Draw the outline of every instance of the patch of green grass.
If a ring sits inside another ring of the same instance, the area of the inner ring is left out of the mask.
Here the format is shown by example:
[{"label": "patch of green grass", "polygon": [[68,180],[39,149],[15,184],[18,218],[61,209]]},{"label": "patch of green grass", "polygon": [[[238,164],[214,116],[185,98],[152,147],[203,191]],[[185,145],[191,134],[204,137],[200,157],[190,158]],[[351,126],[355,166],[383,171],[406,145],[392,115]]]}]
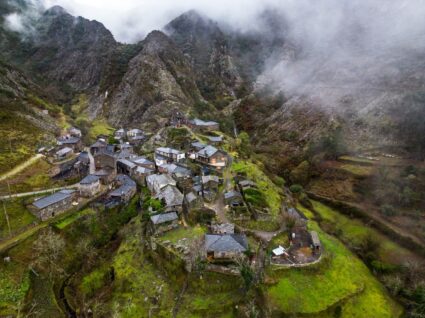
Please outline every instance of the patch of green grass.
[{"label": "patch of green grass", "polygon": [[200,275],[193,275],[190,277],[188,289],[184,295],[180,309],[177,317],[181,318],[188,317],[223,317],[231,314],[236,304],[243,300],[244,294],[239,291],[242,286],[242,281],[240,277],[234,276],[230,276],[217,273],[205,272]]},{"label": "patch of green grass", "polygon": [[261,220],[255,221],[257,220],[251,220],[243,221],[235,220],[234,223],[244,228],[252,230],[257,230],[261,231],[272,232],[277,231],[280,227],[280,226],[279,222],[272,220]]},{"label": "patch of green grass", "polygon": [[110,126],[107,122],[103,120],[97,119],[92,122],[91,125],[89,132],[89,137],[91,141],[94,141],[98,135],[110,135],[115,132],[114,131],[113,127]]},{"label": "patch of green grass", "polygon": [[263,172],[259,166],[250,161],[240,160],[232,163],[232,170],[236,173],[242,173],[257,184],[258,189],[264,196],[270,209],[271,214],[275,217],[279,214],[281,206],[281,189],[273,183],[267,175]]},{"label": "patch of green grass", "polygon": [[312,201],[314,209],[322,219],[322,224],[326,225],[333,229],[338,237],[344,242],[354,248],[358,248],[367,238],[371,238],[380,243],[379,245],[378,254],[382,261],[391,264],[400,265],[407,259],[411,258],[412,254],[407,250],[392,241],[385,236],[374,229],[367,226],[359,220],[355,219],[351,219],[328,206],[316,201]]},{"label": "patch of green grass", "polygon": [[[16,198],[4,201],[4,206],[6,210],[9,220],[11,230],[12,234],[18,230],[36,221],[36,217],[27,210],[26,206],[26,202],[30,198]],[[5,214],[4,212],[3,203],[0,203],[0,238],[9,237],[9,231]]]},{"label": "patch of green grass", "polygon": [[88,209],[85,209],[76,213],[72,214],[65,218],[61,220],[54,224],[55,227],[62,230],[80,218],[86,215],[93,214],[97,213],[96,212],[90,208],[86,208]]},{"label": "patch of green grass", "polygon": [[366,177],[372,174],[373,167],[357,165],[349,164],[343,164],[338,168],[353,175],[359,177]]},{"label": "patch of green grass", "polygon": [[376,161],[365,158],[356,157],[352,156],[342,156],[337,159],[340,161],[354,163],[361,164],[365,164],[372,165],[376,163]]},{"label": "patch of green grass", "polygon": [[287,232],[283,232],[276,236],[270,241],[269,246],[270,251],[275,248],[279,246],[279,245],[286,248],[289,247],[289,237]]},{"label": "patch of green grass", "polygon": [[28,292],[30,286],[30,282],[29,275],[28,271],[21,271],[22,277],[17,277],[14,275],[15,267],[13,264],[7,264],[9,265],[0,266],[0,316],[5,316],[14,314],[17,311],[19,303],[23,302],[27,292]]},{"label": "patch of green grass", "polygon": [[277,282],[267,289],[267,294],[273,307],[276,312],[289,313],[313,314],[321,312],[340,302],[342,307],[342,317],[362,317],[387,318],[399,317],[402,311],[400,306],[395,303],[364,264],[339,241],[323,232],[316,223],[310,222],[310,228],[318,232],[324,249],[327,255],[321,264],[309,268],[277,270],[270,273],[271,278]]},{"label": "patch of green grass", "polygon": [[168,240],[174,244],[175,243],[184,238],[190,239],[194,239],[198,238],[202,236],[206,233],[206,229],[205,228],[198,225],[197,226],[191,227],[180,227],[176,229],[166,232],[161,238],[162,241]]},{"label": "patch of green grass", "polygon": [[128,232],[125,239],[121,244],[112,261],[111,265],[114,269],[115,274],[114,287],[110,304],[113,309],[116,316],[123,317],[148,317],[150,309],[153,317],[169,317],[175,301],[176,291],[177,286],[170,284],[167,278],[162,274],[161,269],[154,265],[146,256],[142,250],[141,235],[141,225],[138,217],[135,223]]},{"label": "patch of green grass", "polygon": [[[6,110],[0,110],[0,174],[7,172],[33,155],[37,146],[40,142],[43,136],[42,132],[40,129],[24,118],[16,114],[15,112]],[[0,103],[0,109],[2,106]]]}]

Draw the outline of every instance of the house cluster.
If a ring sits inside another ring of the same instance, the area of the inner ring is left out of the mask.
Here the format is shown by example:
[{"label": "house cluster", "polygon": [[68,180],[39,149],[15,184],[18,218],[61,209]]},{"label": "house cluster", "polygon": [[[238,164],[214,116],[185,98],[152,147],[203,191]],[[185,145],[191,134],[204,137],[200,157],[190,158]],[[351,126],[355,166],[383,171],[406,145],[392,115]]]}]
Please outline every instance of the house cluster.
[{"label": "house cluster", "polygon": [[69,128],[67,133],[57,138],[57,145],[54,149],[53,157],[55,161],[62,161],[68,159],[74,155],[74,154],[78,153],[82,150],[83,146],[81,138],[82,136],[81,130],[74,127]]},{"label": "house cluster", "polygon": [[131,143],[136,145],[141,143],[146,140],[146,136],[144,132],[144,131],[141,130],[136,128],[130,129],[121,128],[116,131],[114,135],[115,139],[122,143],[122,142],[127,141]]},{"label": "house cluster", "polygon": [[313,262],[320,258],[322,252],[321,243],[317,232],[308,230],[307,225],[308,220],[304,215],[304,214],[295,208],[292,207],[287,209],[287,223],[291,225],[289,236],[289,247],[285,248],[280,245],[272,250],[272,255],[271,259],[272,263],[289,265],[294,264],[304,264]]}]

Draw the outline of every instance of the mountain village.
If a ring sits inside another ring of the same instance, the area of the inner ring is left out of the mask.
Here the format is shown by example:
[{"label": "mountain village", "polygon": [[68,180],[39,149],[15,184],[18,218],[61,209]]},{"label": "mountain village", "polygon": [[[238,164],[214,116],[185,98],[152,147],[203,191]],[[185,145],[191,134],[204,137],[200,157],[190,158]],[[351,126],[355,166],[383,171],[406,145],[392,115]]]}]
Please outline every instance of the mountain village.
[{"label": "mountain village", "polygon": [[[66,133],[57,138],[57,145],[53,147],[42,147],[37,151],[48,161],[59,167],[58,176],[65,178],[78,175],[79,183],[64,187],[48,195],[36,195],[32,202],[27,205],[28,210],[42,222],[48,222],[64,215],[77,214],[84,206],[107,211],[112,208],[126,206],[136,197],[139,213],[148,219],[145,231],[145,241],[140,243],[153,250],[160,248],[183,260],[187,271],[202,263],[206,265],[204,269],[237,276],[242,262],[257,272],[269,265],[289,267],[296,266],[307,266],[320,260],[322,253],[320,241],[317,232],[308,230],[306,217],[294,207],[283,201],[280,205],[277,228],[272,231],[249,229],[235,223],[239,221],[268,221],[272,218],[267,203],[267,193],[260,192],[255,181],[243,174],[232,171],[232,166],[235,160],[225,149],[227,137],[220,131],[218,122],[197,119],[189,120],[177,111],[170,119],[167,129],[177,133],[184,131],[190,133],[187,138],[179,139],[179,145],[173,147],[168,144],[169,140],[160,133],[148,134],[139,129],[119,128],[112,136],[100,135],[92,145],[83,145],[81,131],[74,127],[69,128]],[[285,243],[273,245],[275,237],[281,237]],[[144,153],[145,145],[149,144],[153,152]],[[179,240],[170,240],[178,232]]]}]

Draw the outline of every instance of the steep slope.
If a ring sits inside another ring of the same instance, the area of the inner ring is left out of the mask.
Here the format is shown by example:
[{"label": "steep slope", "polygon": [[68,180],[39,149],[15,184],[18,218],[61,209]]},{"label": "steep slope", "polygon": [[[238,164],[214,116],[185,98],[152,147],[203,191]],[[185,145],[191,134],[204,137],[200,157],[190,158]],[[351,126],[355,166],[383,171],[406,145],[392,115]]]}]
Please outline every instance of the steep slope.
[{"label": "steep slope", "polygon": [[100,97],[101,103],[91,108],[91,113],[104,114],[110,122],[116,125],[134,124],[138,125],[142,123],[153,127],[163,124],[169,117],[171,111],[176,108],[186,112],[197,103],[203,100],[196,85],[192,68],[185,57],[168,37],[160,31],[154,31],[140,44],[142,48],[138,54],[130,61],[125,74],[115,90]]},{"label": "steep slope", "polygon": [[226,97],[235,97],[237,91],[241,84],[242,80],[234,61],[230,51],[226,36],[220,29],[216,23],[209,19],[192,10],[178,17],[164,27],[165,30],[183,53],[188,57],[195,72],[197,85],[205,98],[216,103],[219,107],[222,99]]},{"label": "steep slope", "polygon": [[41,88],[37,86],[33,83],[20,72],[9,65],[0,62],[0,168],[0,173],[7,171],[33,155],[38,146],[44,145],[54,141],[54,135],[60,130],[57,124],[60,120],[61,113],[59,108],[45,101]]}]

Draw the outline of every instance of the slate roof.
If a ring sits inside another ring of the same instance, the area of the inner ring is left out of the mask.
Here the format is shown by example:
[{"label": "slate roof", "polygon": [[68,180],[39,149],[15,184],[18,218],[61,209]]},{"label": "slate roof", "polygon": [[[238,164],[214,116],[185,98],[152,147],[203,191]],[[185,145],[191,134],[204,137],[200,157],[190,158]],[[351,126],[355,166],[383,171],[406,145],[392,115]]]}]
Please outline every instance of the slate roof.
[{"label": "slate roof", "polygon": [[43,209],[49,206],[64,200],[70,197],[76,191],[72,190],[62,190],[60,191],[48,196],[46,196],[35,201],[33,203],[34,206],[39,209]]},{"label": "slate roof", "polygon": [[126,185],[134,187],[136,187],[136,182],[133,180],[128,176],[123,174],[120,174],[116,176],[115,180],[122,185]]},{"label": "slate roof", "polygon": [[92,184],[99,181],[99,177],[95,175],[89,175],[87,176],[80,181],[80,184],[84,185],[85,184]]},{"label": "slate roof", "polygon": [[60,156],[64,155],[70,152],[73,152],[73,149],[68,147],[65,147],[56,152],[57,155]]},{"label": "slate roof", "polygon": [[144,157],[135,157],[137,158],[129,159],[133,162],[138,165],[153,165],[154,163],[146,158]]},{"label": "slate roof", "polygon": [[240,193],[236,191],[228,191],[230,192],[226,192],[224,195],[225,200],[231,199],[232,198],[236,198],[236,197],[238,198],[242,197]]},{"label": "slate roof", "polygon": [[102,148],[107,146],[108,145],[104,142],[99,140],[97,140],[94,144],[89,147],[94,148]]},{"label": "slate roof", "polygon": [[182,193],[178,190],[178,188],[172,185],[168,185],[161,189],[160,191],[156,196],[156,198],[165,200],[166,204],[166,206],[175,206],[182,205],[183,201],[184,198]]},{"label": "slate roof", "polygon": [[307,220],[307,216],[306,218],[305,215],[296,209],[292,207],[288,209],[288,215],[291,217],[296,219]]},{"label": "slate roof", "polygon": [[214,155],[218,150],[218,149],[210,145],[209,145],[203,149],[199,151],[198,150],[198,155],[203,157],[207,157],[208,158]]},{"label": "slate roof", "polygon": [[243,187],[253,186],[253,187],[257,185],[252,181],[250,180],[242,180],[244,181],[240,181],[239,184]]},{"label": "slate roof", "polygon": [[154,170],[144,167],[138,167],[137,166],[136,173],[143,174],[150,174],[154,172]]},{"label": "slate roof", "polygon": [[118,159],[118,163],[119,162],[128,167],[131,169],[136,167],[136,164],[131,161],[130,161],[126,159]]},{"label": "slate roof", "polygon": [[135,187],[131,185],[125,185],[127,184],[123,185],[111,192],[110,193],[109,195],[115,197],[120,197],[129,193],[134,190]]},{"label": "slate roof", "polygon": [[190,193],[186,194],[186,201],[190,203],[196,200],[197,198],[197,196],[192,192],[188,192]]},{"label": "slate roof", "polygon": [[170,176],[167,174],[159,174],[161,175],[155,174],[157,175],[151,175],[146,178],[147,182],[153,185],[153,186],[156,192],[157,191],[168,185],[176,185],[176,181]]},{"label": "slate roof", "polygon": [[211,181],[219,183],[219,179],[218,176],[210,175],[208,176],[202,176],[202,183],[205,184]]},{"label": "slate roof", "polygon": [[321,245],[319,237],[317,232],[315,231],[311,231],[310,235],[311,233],[312,242],[314,246],[319,246]]},{"label": "slate roof", "polygon": [[63,144],[75,144],[79,142],[80,140],[80,138],[76,137],[62,137],[57,139],[58,143]]},{"label": "slate roof", "polygon": [[176,177],[190,177],[192,174],[191,170],[187,168],[179,166],[176,166],[178,167],[174,170],[173,175]]},{"label": "slate roof", "polygon": [[178,219],[178,216],[176,212],[169,212],[171,213],[167,213],[155,215],[150,218],[152,222],[152,223],[156,225],[173,221]]},{"label": "slate roof", "polygon": [[174,172],[177,168],[178,166],[175,164],[171,163],[169,164],[165,164],[158,166],[162,169],[165,169],[170,174]]},{"label": "slate roof", "polygon": [[193,147],[197,149],[202,149],[206,147],[207,145],[201,142],[197,141],[198,142],[194,142],[190,145]]},{"label": "slate roof", "polygon": [[226,234],[222,235],[212,234],[205,234],[205,247],[206,251],[221,252],[243,252],[247,250],[248,246],[248,242],[246,236],[242,234]]},{"label": "slate roof", "polygon": [[183,152],[172,148],[166,147],[160,147],[155,150],[163,153],[172,154],[174,154],[179,155],[177,154],[182,154]]}]

